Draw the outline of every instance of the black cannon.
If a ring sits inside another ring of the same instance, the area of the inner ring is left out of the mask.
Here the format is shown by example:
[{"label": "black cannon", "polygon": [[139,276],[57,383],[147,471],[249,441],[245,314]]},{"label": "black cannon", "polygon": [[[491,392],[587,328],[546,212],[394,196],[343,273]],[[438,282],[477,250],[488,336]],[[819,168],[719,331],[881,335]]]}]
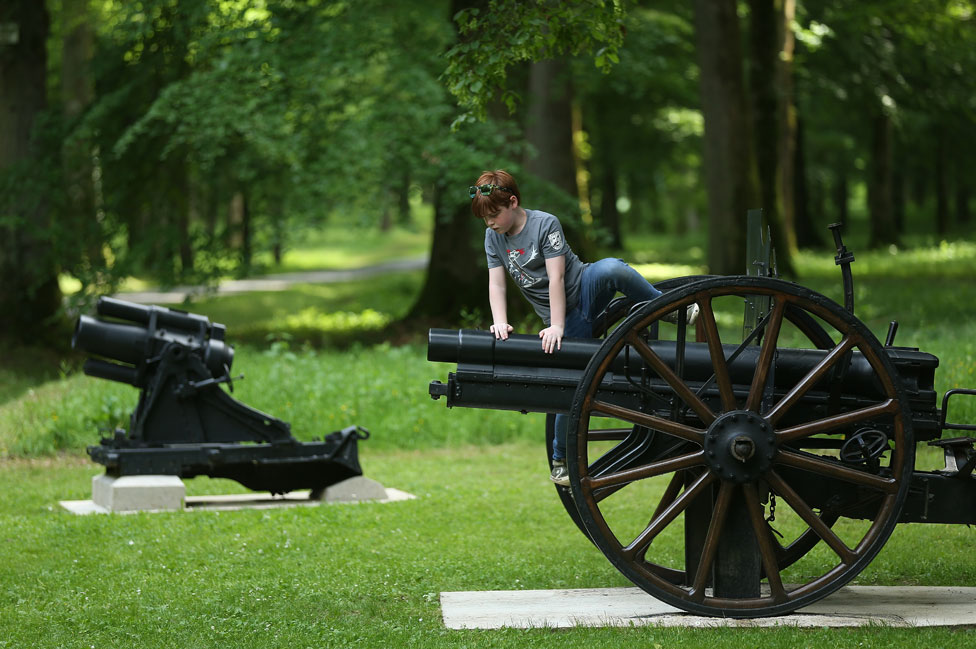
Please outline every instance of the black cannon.
[{"label": "black cannon", "polygon": [[94,461],[104,465],[110,476],[160,474],[187,478],[203,475],[234,480],[251,489],[281,493],[307,488],[315,499],[321,495],[326,487],[362,473],[358,458],[358,440],[368,438],[368,432],[355,425],[329,434],[322,441],[298,442],[290,433],[290,424],[239,402],[219,387],[223,383],[233,392],[233,381],[230,372],[235,352],[225,341],[226,328],[200,315],[157,306],[147,306],[106,297],[99,299],[96,313],[106,320],[82,315],[76,325],[71,346],[111,360],[87,359],[83,369],[87,375],[128,384],[140,389],[139,401],[130,418],[129,431],[118,430],[87,451]]},{"label": "black cannon", "polygon": [[[603,325],[604,339],[564,340],[560,351],[545,355],[536,336],[515,335],[501,342],[485,331],[430,330],[428,360],[458,364],[445,383],[432,381],[429,394],[454,406],[546,413],[550,455],[553,413],[569,413],[569,489],[557,487],[567,511],[580,528],[623,574],[651,595],[690,612],[714,616],[751,617],[785,614],[819,600],[849,582],[876,556],[898,522],[976,523],[976,454],[971,437],[941,439],[944,429],[973,427],[946,423],[947,402],[938,408],[933,380],[939,359],[918,349],[894,346],[895,322],[884,345],[854,316],[849,264],[837,239],[848,308],[797,284],[765,276],[695,277],[666,281],[660,298],[638,305],[617,304]],[[946,467],[937,471],[915,470],[915,450],[920,441],[945,448]],[[694,328],[685,325],[682,313],[695,302],[701,314]]]}]

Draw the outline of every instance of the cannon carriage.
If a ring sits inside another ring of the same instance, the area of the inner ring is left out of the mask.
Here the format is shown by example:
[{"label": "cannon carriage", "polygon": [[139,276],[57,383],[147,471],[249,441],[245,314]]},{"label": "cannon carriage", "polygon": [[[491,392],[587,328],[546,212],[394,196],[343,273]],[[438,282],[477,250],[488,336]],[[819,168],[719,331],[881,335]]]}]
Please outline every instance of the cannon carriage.
[{"label": "cannon carriage", "polygon": [[308,488],[312,499],[320,499],[327,487],[361,474],[357,441],[368,438],[368,431],[354,425],[328,434],[318,441],[300,442],[293,437],[289,423],[241,403],[219,387],[224,384],[233,393],[232,365],[235,351],[226,341],[226,327],[201,315],[154,305],[148,306],[103,296],[97,303],[97,317],[82,315],[77,321],[71,346],[92,355],[82,369],[89,376],[128,384],[140,390],[138,402],[130,417],[129,430],[118,429],[87,450],[93,461],[104,465],[109,476],[162,474],[190,478],[203,475],[234,480],[250,489],[278,494]]},{"label": "cannon carriage", "polygon": [[[636,306],[618,303],[606,321],[604,339],[565,339],[559,352],[544,354],[536,336],[515,335],[502,342],[487,332],[431,329],[427,359],[457,364],[446,383],[432,381],[429,394],[453,406],[546,413],[550,452],[553,413],[570,414],[568,441],[570,488],[556,487],[571,518],[619,571],[648,593],[685,611],[712,616],[751,617],[785,614],[817,601],[848,583],[875,558],[899,522],[976,523],[976,455],[971,437],[942,438],[944,430],[975,427],[947,423],[948,393],[939,409],[933,382],[939,359],[921,350],[894,346],[895,322],[883,344],[854,314],[849,259],[836,233],[844,276],[845,306],[797,284],[766,276],[696,277],[666,281],[662,297]],[[942,446],[947,461],[941,470],[922,471],[915,468],[916,444]],[[694,302],[701,312],[695,327],[686,326],[683,313]]]}]

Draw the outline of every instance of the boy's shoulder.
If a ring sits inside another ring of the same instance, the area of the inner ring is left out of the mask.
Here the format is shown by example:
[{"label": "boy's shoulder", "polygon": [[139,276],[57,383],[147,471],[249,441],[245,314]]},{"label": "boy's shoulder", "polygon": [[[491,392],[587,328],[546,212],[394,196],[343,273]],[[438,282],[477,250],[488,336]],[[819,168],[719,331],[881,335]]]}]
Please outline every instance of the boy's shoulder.
[{"label": "boy's shoulder", "polygon": [[559,219],[555,215],[539,210],[534,210],[526,209],[527,218],[527,222],[530,221],[534,222],[541,227],[546,227],[552,223],[559,224]]}]

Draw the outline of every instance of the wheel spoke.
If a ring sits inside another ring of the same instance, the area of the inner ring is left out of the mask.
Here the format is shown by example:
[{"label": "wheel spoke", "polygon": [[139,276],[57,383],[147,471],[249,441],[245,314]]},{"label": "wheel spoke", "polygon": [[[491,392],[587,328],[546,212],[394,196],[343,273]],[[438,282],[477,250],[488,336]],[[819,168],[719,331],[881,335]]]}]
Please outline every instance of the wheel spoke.
[{"label": "wheel spoke", "polygon": [[733,483],[727,482],[721,484],[714,506],[712,517],[706,535],[701,556],[690,591],[691,598],[695,601],[703,601],[709,574],[717,552],[724,525],[729,509],[730,502],[735,490]]},{"label": "wheel spoke", "polygon": [[779,333],[786,309],[786,300],[781,298],[776,300],[764,334],[762,345],[751,387],[749,391],[746,409],[759,413],[770,370],[776,354]]},{"label": "wheel spoke", "polygon": [[814,434],[826,432],[851,425],[857,422],[874,418],[881,415],[895,413],[900,409],[896,401],[890,399],[873,406],[840,414],[781,430],[776,434],[778,442],[782,444],[810,436]]},{"label": "wheel spoke", "polygon": [[593,401],[590,407],[590,412],[598,412],[602,414],[643,426],[689,441],[701,444],[704,437],[704,431],[666,419],[602,401]]},{"label": "wheel spoke", "polygon": [[675,472],[668,485],[650,520],[652,522],[663,512],[666,507],[672,504],[681,491],[685,481],[684,476],[682,472]]},{"label": "wheel spoke", "polygon": [[782,548],[772,536],[771,532],[763,516],[763,511],[760,505],[758,491],[754,483],[743,484],[743,494],[745,498],[750,518],[758,543],[763,566],[770,589],[770,594],[775,602],[781,602],[787,599],[777,561],[777,548]]},{"label": "wheel spoke", "polygon": [[629,483],[639,480],[653,477],[674,471],[678,471],[703,464],[704,450],[671,458],[597,477],[586,477],[581,480],[582,487],[594,490]]},{"label": "wheel spoke", "polygon": [[708,346],[717,385],[722,401],[724,411],[738,409],[729,372],[728,367],[716,322],[711,300],[702,301],[699,320],[702,324]]},{"label": "wheel spoke", "polygon": [[833,532],[786,482],[785,482],[775,471],[771,471],[766,474],[766,481],[814,531],[841,559],[846,565],[850,565],[857,559],[857,554],[853,551]]},{"label": "wheel spoke", "polygon": [[656,517],[650,523],[632,542],[621,550],[622,555],[629,560],[633,560],[643,555],[654,538],[685,510],[694,499],[716,479],[712,471],[706,471],[679,496],[671,503]]},{"label": "wheel spoke", "polygon": [[832,350],[809,372],[801,379],[799,383],[778,402],[765,416],[772,425],[784,414],[811,388],[854,346],[855,342],[852,335],[848,335]]},{"label": "wheel spoke", "polygon": [[586,438],[590,441],[621,441],[627,438],[632,432],[632,427],[620,428],[598,429],[589,430]]},{"label": "wheel spoke", "polygon": [[782,449],[781,448],[775,459],[776,463],[804,470],[868,487],[890,494],[898,491],[898,482],[893,478],[887,478],[857,470],[825,459]]},{"label": "wheel spoke", "polygon": [[633,332],[629,332],[626,338],[627,341],[662,379],[671,386],[677,396],[683,400],[701,419],[706,426],[712,423],[715,418],[715,414],[651,348]]}]

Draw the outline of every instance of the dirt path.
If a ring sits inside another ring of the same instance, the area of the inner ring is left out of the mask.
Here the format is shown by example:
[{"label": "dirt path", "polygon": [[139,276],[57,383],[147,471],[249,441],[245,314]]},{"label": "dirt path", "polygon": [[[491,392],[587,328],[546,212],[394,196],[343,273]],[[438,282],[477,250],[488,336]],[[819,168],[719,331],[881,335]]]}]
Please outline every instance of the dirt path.
[{"label": "dirt path", "polygon": [[370,266],[343,270],[328,270],[275,274],[240,280],[229,280],[220,284],[215,290],[200,286],[179,286],[164,290],[150,290],[146,291],[118,293],[113,297],[133,302],[145,304],[161,303],[166,304],[177,304],[198,295],[217,294],[231,294],[251,292],[283,290],[294,284],[303,283],[331,283],[352,281],[386,273],[399,272],[423,269],[427,266],[428,258],[424,256],[410,259],[403,259]]}]

